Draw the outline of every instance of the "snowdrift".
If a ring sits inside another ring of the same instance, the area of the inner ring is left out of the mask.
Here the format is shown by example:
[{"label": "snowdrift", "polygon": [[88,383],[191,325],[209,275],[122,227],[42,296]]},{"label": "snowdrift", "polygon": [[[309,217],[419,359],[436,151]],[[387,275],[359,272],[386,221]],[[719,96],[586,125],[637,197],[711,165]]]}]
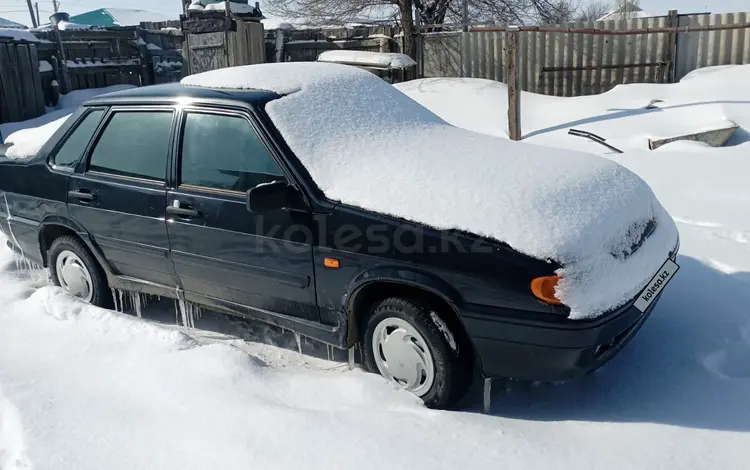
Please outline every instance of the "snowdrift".
[{"label": "snowdrift", "polygon": [[[741,126],[724,150],[750,142],[750,65],[710,67],[693,71],[676,84],[638,84],[620,85],[601,95],[564,98],[522,92],[522,130],[525,142],[577,149],[600,154],[611,152],[605,148],[585,140],[566,136],[568,129],[578,128],[599,134],[620,149],[649,151],[648,140],[713,128],[716,123],[731,121]],[[507,138],[507,87],[500,82],[470,78],[428,78],[396,84],[395,87],[451,124],[470,130]],[[677,150],[682,150],[683,143],[667,145],[658,151],[669,151],[675,145]],[[651,109],[645,107],[653,100],[662,100]]]},{"label": "snowdrift", "polygon": [[[183,78],[183,85],[231,89],[261,89],[287,95],[266,105],[269,116],[325,194],[332,199],[377,212],[393,215],[441,229],[458,229],[497,239],[524,253],[542,259],[553,259],[563,264],[557,296],[572,309],[571,319],[591,318],[633,299],[665,260],[677,241],[677,228],[644,181],[621,166],[596,156],[511,142],[453,127],[369,72],[354,67],[317,63],[247,65]],[[658,228],[630,258],[618,259],[611,254],[634,243],[650,220],[655,220]]]}]

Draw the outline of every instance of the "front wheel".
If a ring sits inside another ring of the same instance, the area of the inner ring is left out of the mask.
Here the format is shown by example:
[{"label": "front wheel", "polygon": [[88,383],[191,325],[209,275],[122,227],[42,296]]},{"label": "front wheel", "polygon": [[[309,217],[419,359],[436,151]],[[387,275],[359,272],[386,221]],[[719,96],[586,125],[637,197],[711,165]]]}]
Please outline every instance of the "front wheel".
[{"label": "front wheel", "polygon": [[48,253],[48,259],[51,277],[54,284],[62,288],[85,302],[108,309],[111,305],[111,294],[104,272],[85,246],[78,238],[71,236],[61,236],[53,241]]},{"label": "front wheel", "polygon": [[471,362],[467,356],[470,352],[459,350],[456,336],[438,314],[427,305],[417,301],[401,298],[388,298],[375,304],[367,321],[363,341],[363,346],[366,366],[372,372],[378,373],[421,398],[428,407],[443,408],[453,404],[463,396],[469,384],[471,373]]}]

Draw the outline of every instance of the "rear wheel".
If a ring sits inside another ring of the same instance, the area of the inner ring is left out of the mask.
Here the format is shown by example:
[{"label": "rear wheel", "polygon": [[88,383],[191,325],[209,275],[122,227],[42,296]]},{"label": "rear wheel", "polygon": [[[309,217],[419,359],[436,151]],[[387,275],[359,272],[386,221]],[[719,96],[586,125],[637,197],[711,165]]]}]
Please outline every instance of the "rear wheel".
[{"label": "rear wheel", "polygon": [[378,302],[373,306],[364,332],[363,345],[366,366],[371,371],[380,374],[421,398],[428,407],[442,408],[453,404],[461,398],[468,387],[471,375],[471,361],[467,356],[471,352],[459,349],[456,340],[456,336],[438,314],[425,303],[403,298],[393,297]]},{"label": "rear wheel", "polygon": [[111,306],[111,295],[104,272],[83,243],[77,237],[67,235],[59,237],[52,242],[48,255],[49,264],[52,281],[57,286],[61,287],[73,295],[88,303],[101,307],[107,308]]}]

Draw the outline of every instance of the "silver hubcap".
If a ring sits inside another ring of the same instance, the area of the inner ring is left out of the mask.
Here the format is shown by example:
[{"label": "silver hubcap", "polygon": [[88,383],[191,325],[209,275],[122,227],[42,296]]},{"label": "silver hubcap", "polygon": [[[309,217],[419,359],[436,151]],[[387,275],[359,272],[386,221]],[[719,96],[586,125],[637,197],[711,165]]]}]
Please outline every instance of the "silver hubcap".
[{"label": "silver hubcap", "polygon": [[399,318],[386,318],[375,327],[372,340],[373,352],[376,364],[381,375],[388,379],[395,381],[407,390],[421,397],[427,393],[433,385],[435,376],[433,359],[425,341],[416,328],[409,323]]},{"label": "silver hubcap", "polygon": [[91,276],[86,266],[79,256],[69,250],[64,250],[58,256],[56,262],[56,272],[59,283],[65,290],[87,302],[91,302],[93,295],[93,284]]}]

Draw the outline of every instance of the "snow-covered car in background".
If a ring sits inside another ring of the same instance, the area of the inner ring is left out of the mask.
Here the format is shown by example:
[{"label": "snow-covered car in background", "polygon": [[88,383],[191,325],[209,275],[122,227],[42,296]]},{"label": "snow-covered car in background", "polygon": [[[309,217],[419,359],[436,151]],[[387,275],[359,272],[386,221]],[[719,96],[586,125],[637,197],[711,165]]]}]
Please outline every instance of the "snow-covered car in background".
[{"label": "snow-covered car in background", "polygon": [[678,244],[677,228],[645,182],[623,167],[597,156],[510,142],[453,127],[372,74],[354,67],[317,63],[270,64],[224,69],[187,77],[182,83],[134,89],[91,99],[63,124],[37,153],[24,159],[0,161],[0,224],[14,250],[50,269],[53,281],[84,300],[106,308],[112,301],[110,288],[159,295],[275,324],[343,349],[361,343],[367,367],[420,396],[428,406],[445,407],[461,398],[477,365],[485,376],[550,381],[573,379],[596,369],[616,354],[645,321],[674,271]]}]

